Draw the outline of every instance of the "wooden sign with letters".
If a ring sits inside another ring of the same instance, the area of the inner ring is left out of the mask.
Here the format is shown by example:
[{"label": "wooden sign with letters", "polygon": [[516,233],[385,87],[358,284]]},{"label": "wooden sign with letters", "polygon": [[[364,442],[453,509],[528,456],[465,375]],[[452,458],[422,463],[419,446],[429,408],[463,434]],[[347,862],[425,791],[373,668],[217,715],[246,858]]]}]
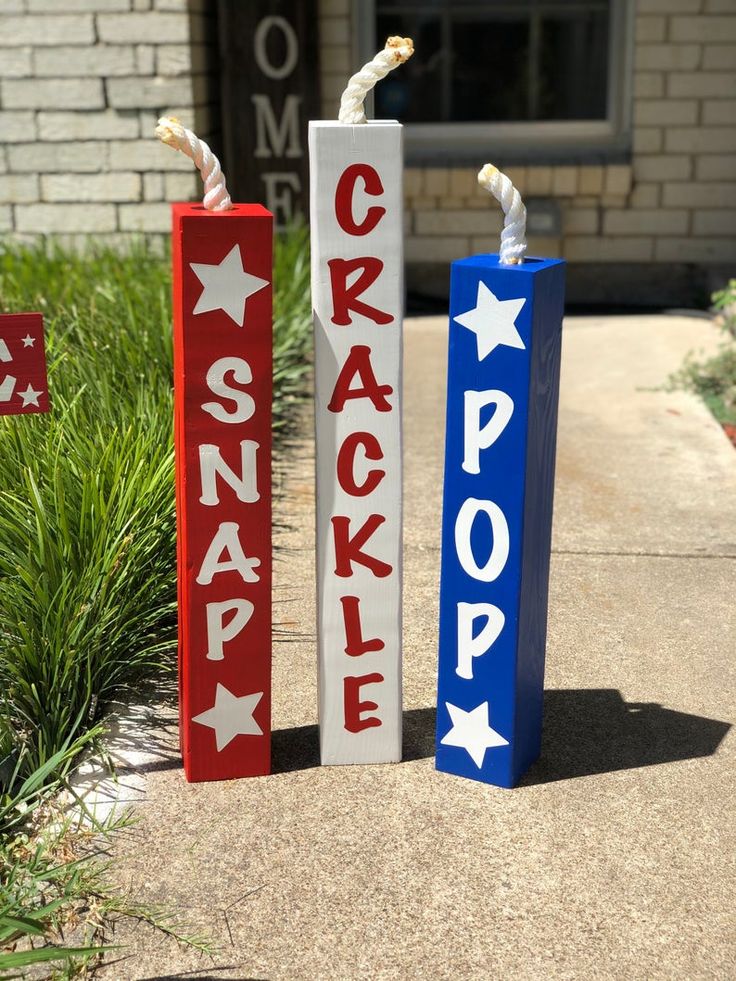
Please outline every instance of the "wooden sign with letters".
[{"label": "wooden sign with letters", "polygon": [[318,13],[316,0],[219,0],[218,9],[222,89],[222,115],[225,168],[233,194],[241,200],[262,200],[273,214],[277,227],[286,227],[298,213],[306,215],[308,182],[306,143],[308,119],[319,113],[319,80]]},{"label": "wooden sign with letters", "polygon": [[45,351],[43,317],[41,313],[0,314],[0,415],[14,415],[49,412],[49,403]]},{"label": "wooden sign with letters", "polygon": [[234,205],[231,210],[215,212],[193,204],[173,205],[175,388],[179,595],[180,728],[185,774],[191,782],[270,773],[271,591],[272,215],[259,205]]},{"label": "wooden sign with letters", "polygon": [[402,211],[402,127],[396,122],[371,121],[360,126],[322,121],[309,123],[312,292],[315,339],[315,402],[317,458],[317,573],[321,763],[326,764],[389,762],[401,759],[401,601],[402,579],[401,369],[403,293]]},{"label": "wooden sign with letters", "polygon": [[520,265],[500,265],[497,255],[478,255],[452,263],[440,600],[440,631],[436,769],[511,788],[540,752],[555,449],[565,263],[555,259],[527,259]]}]

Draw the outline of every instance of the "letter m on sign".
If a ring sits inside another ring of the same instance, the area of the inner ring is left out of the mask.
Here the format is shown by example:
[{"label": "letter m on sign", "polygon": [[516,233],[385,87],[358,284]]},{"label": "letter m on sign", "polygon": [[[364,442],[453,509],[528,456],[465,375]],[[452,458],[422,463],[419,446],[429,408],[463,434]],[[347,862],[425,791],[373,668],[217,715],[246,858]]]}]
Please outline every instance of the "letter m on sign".
[{"label": "letter m on sign", "polygon": [[221,64],[222,118],[224,157],[230,190],[234,200],[263,202],[274,217],[277,227],[286,227],[297,214],[306,214],[309,180],[307,164],[307,121],[319,115],[320,97],[319,85],[318,0],[218,0],[219,44]]}]

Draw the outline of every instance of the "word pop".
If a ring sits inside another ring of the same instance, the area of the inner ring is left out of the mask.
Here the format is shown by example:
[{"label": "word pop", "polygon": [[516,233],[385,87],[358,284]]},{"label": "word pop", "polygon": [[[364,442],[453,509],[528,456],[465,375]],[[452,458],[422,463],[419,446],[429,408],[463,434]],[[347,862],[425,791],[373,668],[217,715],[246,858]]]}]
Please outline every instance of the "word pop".
[{"label": "word pop", "polygon": [[0,314],[0,415],[12,415],[49,412],[49,401],[45,353],[43,316],[39,313]]},{"label": "word pop", "polygon": [[559,260],[528,259],[521,265],[501,266],[496,255],[480,255],[452,263],[440,600],[440,625],[436,769],[505,787],[512,787],[540,753],[555,449],[565,265]]},{"label": "word pop", "polygon": [[271,615],[272,215],[258,205],[236,205],[230,212],[208,212],[200,206],[179,204],[173,207],[175,391],[179,597],[180,726],[185,775],[189,781],[214,780],[270,773]]},{"label": "word pop", "polygon": [[312,286],[316,362],[315,405],[317,458],[317,563],[320,743],[322,764],[336,764],[398,761],[401,756],[401,339],[403,298],[401,125],[378,121],[359,126],[313,121],[309,129],[312,250]]}]

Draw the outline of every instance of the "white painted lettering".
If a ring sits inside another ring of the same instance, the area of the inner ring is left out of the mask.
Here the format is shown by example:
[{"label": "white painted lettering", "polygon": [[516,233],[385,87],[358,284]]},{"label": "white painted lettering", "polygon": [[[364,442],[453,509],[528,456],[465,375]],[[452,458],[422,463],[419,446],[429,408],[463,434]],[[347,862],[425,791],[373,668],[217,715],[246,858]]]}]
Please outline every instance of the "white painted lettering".
[{"label": "white painted lettering", "polygon": [[252,440],[242,440],[240,444],[241,450],[241,475],[234,472],[223,459],[219,447],[214,444],[203,444],[199,446],[200,475],[202,492],[200,498],[200,503],[207,506],[217,506],[220,502],[217,487],[217,478],[218,474],[235,492],[239,501],[252,504],[260,498],[257,488],[256,453],[259,443]]},{"label": "white painted lettering", "polygon": [[[249,621],[254,611],[254,604],[248,600],[238,598],[221,602],[206,603],[207,637],[208,643],[207,660],[224,660],[223,645],[234,639],[245,627]],[[227,614],[232,612],[234,614],[226,625],[224,621]]]},{"label": "white painted lettering", "polygon": [[[260,559],[253,557],[246,557],[239,538],[239,525],[235,522],[221,522],[203,560],[201,567],[196,579],[197,583],[201,585],[211,585],[215,574],[234,571],[239,573],[244,582],[259,582],[259,577],[255,570],[261,563]],[[223,558],[226,552],[228,559]]]},{"label": "white painted lettering", "polygon": [[254,399],[248,394],[232,387],[225,382],[225,376],[231,372],[234,380],[240,384],[247,384],[253,381],[250,365],[244,359],[235,357],[226,357],[215,361],[206,374],[207,387],[217,396],[235,402],[235,410],[227,411],[221,404],[214,402],[203,403],[202,409],[218,421],[231,424],[244,422],[251,418],[255,410]]},{"label": "white painted lettering", "polygon": [[285,97],[283,110],[279,121],[276,117],[269,96],[262,94],[256,94],[251,96],[255,111],[256,127],[256,147],[254,153],[255,158],[269,158],[273,156],[291,158],[302,157],[303,151],[300,140],[299,121],[299,108],[303,97],[292,94]]},{"label": "white painted lettering", "polygon": [[[298,42],[296,34],[292,26],[283,16],[266,16],[259,23],[254,34],[254,54],[258,67],[269,78],[278,80],[287,78],[294,69],[298,60]],[[281,65],[274,65],[269,58],[267,50],[267,41],[269,33],[273,29],[279,30],[282,34],[285,45],[285,56]]]},{"label": "white painted lettering", "polygon": [[[295,213],[294,204],[294,197],[301,192],[301,181],[298,174],[286,172],[272,172],[262,174],[261,177],[266,187],[265,194],[265,202],[268,209],[274,215],[276,227],[280,229],[289,225],[292,221]],[[279,190],[279,184],[283,186]]]},{"label": "white painted lettering", "polygon": [[[514,408],[513,401],[509,395],[499,390],[489,390],[485,391],[465,391],[464,396],[464,458],[462,467],[468,474],[480,474],[480,451],[493,445],[506,427],[512,416]],[[496,408],[488,422],[482,427],[480,423],[481,409],[494,403]]]},{"label": "white painted lettering", "polygon": [[[484,582],[492,582],[500,575],[507,561],[510,547],[508,525],[504,514],[496,504],[490,501],[468,498],[461,507],[455,523],[455,543],[457,556],[465,572],[474,579]],[[479,567],[474,558],[471,545],[471,534],[475,517],[480,512],[487,514],[491,522],[493,542],[491,552],[484,567]]]},{"label": "white painted lettering", "polygon": [[[486,653],[495,642],[504,626],[505,616],[498,607],[487,603],[472,603],[458,602],[457,607],[457,658],[456,675],[470,681],[473,677],[473,659]],[[473,634],[475,620],[486,616],[486,623],[475,638]]]}]

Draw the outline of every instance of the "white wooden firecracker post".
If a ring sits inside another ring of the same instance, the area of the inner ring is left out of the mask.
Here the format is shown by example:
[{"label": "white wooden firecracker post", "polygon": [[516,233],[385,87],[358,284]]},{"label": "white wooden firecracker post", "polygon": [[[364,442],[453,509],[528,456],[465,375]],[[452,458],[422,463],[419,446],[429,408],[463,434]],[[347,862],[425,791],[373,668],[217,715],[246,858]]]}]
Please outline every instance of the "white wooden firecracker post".
[{"label": "white wooden firecracker post", "polygon": [[322,764],[395,762],[401,759],[401,612],[402,566],[401,377],[403,290],[402,216],[402,126],[395,121],[373,121],[356,125],[318,120],[309,125],[312,294],[315,337],[315,390],[317,529],[317,571],[320,747]]}]

